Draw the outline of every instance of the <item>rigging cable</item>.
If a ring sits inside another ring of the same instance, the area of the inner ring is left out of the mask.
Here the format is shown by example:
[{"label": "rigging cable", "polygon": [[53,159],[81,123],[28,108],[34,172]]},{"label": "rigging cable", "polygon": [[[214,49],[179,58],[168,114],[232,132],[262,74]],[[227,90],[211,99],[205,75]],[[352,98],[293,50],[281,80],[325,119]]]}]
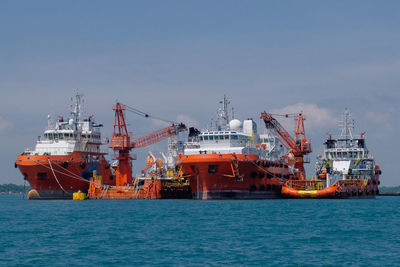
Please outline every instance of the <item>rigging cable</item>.
[{"label": "rigging cable", "polygon": [[55,179],[60,187],[66,194],[71,194],[65,190],[60,183],[57,178],[54,171],[52,166],[51,163],[50,159],[48,157],[48,161],[51,168],[53,174],[55,178]]},{"label": "rigging cable", "polygon": [[151,115],[138,109],[131,107],[125,104],[127,110],[135,114],[146,118],[150,118],[165,122],[173,124],[179,124],[173,121],[169,120],[154,116]]}]

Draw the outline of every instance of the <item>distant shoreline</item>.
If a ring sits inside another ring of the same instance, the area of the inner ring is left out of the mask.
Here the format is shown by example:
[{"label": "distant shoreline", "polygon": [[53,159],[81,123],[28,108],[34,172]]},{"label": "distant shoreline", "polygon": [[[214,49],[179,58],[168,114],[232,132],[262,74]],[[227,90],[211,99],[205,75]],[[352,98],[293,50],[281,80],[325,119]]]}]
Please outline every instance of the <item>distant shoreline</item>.
[{"label": "distant shoreline", "polygon": [[[20,185],[9,183],[11,184],[1,184],[0,187],[0,195],[23,194],[29,192],[31,188],[30,187],[29,185]],[[379,188],[380,191],[379,196],[400,196],[400,186],[394,186],[392,187],[384,186]]]},{"label": "distant shoreline", "polygon": [[0,185],[0,194],[2,195],[21,194],[27,193],[31,189],[29,185],[23,186],[25,185],[19,185],[13,184],[9,183],[11,184],[4,184]]}]

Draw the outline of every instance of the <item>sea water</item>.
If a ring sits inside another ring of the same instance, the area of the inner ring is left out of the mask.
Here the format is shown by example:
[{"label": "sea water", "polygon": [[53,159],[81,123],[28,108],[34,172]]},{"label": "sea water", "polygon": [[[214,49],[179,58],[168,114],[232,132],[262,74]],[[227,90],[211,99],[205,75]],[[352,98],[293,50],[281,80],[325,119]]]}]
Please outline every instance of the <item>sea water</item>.
[{"label": "sea water", "polygon": [[177,200],[102,200],[72,201],[66,200],[32,201],[25,200],[20,196],[4,196],[0,197],[0,264],[8,266],[88,266],[140,266],[144,265],[177,266],[230,265],[294,266],[339,266],[344,265],[367,266],[371,265],[378,266],[400,265],[400,197],[378,197],[374,199],[302,200],[241,200],[219,201]]}]

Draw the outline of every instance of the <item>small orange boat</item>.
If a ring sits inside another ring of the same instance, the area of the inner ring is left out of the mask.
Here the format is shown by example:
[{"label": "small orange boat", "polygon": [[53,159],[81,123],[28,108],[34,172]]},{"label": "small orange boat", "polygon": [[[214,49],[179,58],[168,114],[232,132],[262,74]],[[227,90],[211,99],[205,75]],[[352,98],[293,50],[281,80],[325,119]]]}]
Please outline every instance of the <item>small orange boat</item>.
[{"label": "small orange boat", "polygon": [[95,171],[89,185],[88,196],[89,199],[165,199],[172,198],[176,199],[181,198],[191,198],[192,196],[191,188],[186,180],[182,180],[174,177],[159,177],[155,176],[141,177],[135,177],[132,185],[122,185],[112,186],[103,184],[102,177],[96,175]]},{"label": "small orange boat", "polygon": [[285,183],[282,187],[282,195],[286,197],[299,198],[337,198],[369,196],[374,196],[375,192],[372,183],[369,183],[369,180],[365,179],[366,180],[339,180],[330,186],[326,186],[326,180],[290,180]]}]

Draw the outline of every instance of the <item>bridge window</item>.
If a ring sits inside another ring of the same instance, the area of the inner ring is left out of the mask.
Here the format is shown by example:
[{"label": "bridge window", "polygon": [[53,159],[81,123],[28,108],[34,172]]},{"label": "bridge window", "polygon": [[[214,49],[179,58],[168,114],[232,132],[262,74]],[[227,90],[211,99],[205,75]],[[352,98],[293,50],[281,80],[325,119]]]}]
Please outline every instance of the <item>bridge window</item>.
[{"label": "bridge window", "polygon": [[231,135],[231,139],[233,140],[237,140],[238,138],[238,136],[236,135]]},{"label": "bridge window", "polygon": [[224,140],[224,136],[222,135],[220,135],[219,138],[220,140]]},{"label": "bridge window", "polygon": [[229,135],[225,135],[225,140],[229,140]]},{"label": "bridge window", "polygon": [[215,138],[211,135],[210,137],[209,135],[209,139],[212,140]]},{"label": "bridge window", "polygon": [[208,140],[208,136],[204,136],[204,140]]}]

